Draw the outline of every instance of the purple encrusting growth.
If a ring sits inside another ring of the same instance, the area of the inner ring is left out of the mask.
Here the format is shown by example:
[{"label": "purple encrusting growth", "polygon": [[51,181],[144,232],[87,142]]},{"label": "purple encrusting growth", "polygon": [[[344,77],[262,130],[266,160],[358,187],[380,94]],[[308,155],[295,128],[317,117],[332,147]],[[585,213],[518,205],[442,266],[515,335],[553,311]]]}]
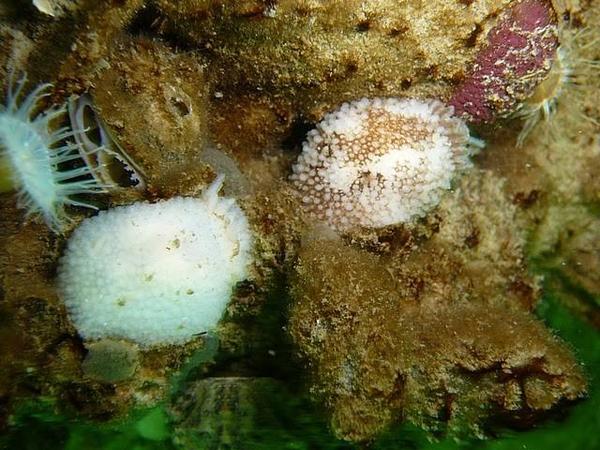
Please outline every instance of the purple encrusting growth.
[{"label": "purple encrusting growth", "polygon": [[549,0],[522,0],[509,8],[501,15],[497,24],[490,31],[487,37],[487,45],[477,55],[475,64],[464,82],[454,94],[449,103],[455,108],[455,114],[473,123],[490,123],[498,117],[504,117],[518,110],[521,102],[531,95],[536,86],[545,78],[551,67],[558,45],[558,28],[556,15]]}]

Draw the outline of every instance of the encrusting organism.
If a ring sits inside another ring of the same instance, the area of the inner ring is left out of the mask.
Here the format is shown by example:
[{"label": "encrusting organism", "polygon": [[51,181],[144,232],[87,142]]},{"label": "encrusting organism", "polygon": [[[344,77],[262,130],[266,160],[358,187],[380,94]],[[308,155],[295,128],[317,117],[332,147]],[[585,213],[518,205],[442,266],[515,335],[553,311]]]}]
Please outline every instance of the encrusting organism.
[{"label": "encrusting organism", "polygon": [[450,188],[451,181],[456,173],[469,166],[469,157],[478,141],[469,137],[469,131],[463,121],[453,116],[453,109],[436,100],[422,101],[411,99],[380,98],[364,99],[344,104],[337,110],[326,115],[315,130],[310,131],[290,178],[294,186],[301,196],[304,207],[317,219],[340,231],[362,226],[375,228],[410,221],[423,215],[437,204],[443,191]]},{"label": "encrusting organism", "polygon": [[223,183],[223,176],[219,176],[200,198],[176,197],[156,203],[137,203],[127,206],[110,209],[82,222],[69,239],[67,249],[60,263],[58,280],[59,290],[75,327],[86,341],[107,338],[127,339],[143,346],[186,343],[198,334],[212,330],[223,315],[236,283],[246,278],[251,260],[252,236],[244,213],[234,199],[219,197],[218,193]]},{"label": "encrusting organism", "polygon": [[558,27],[556,15],[550,2],[546,0],[523,0],[508,8],[500,17],[497,24],[488,33],[486,46],[478,53],[472,69],[448,103],[453,106],[457,115],[472,123],[490,123],[501,117],[508,117],[519,109],[521,102],[530,96],[538,85],[545,79],[553,63],[558,45]]},{"label": "encrusting organism", "polygon": [[50,108],[34,116],[40,100],[47,95],[50,84],[39,85],[19,103],[19,98],[27,79],[24,75],[15,87],[9,82],[6,105],[0,105],[0,161],[8,168],[6,176],[10,177],[9,185],[18,191],[18,205],[27,210],[27,215],[40,214],[51,229],[61,231],[68,219],[64,209],[65,205],[73,205],[96,209],[93,205],[81,200],[75,200],[72,196],[80,194],[94,194],[106,192],[106,186],[101,185],[93,178],[89,167],[85,164],[77,167],[62,169],[62,165],[67,165],[80,158],[78,145],[65,141],[75,133],[67,127],[52,130],[52,122],[64,115],[67,109],[63,106]]}]

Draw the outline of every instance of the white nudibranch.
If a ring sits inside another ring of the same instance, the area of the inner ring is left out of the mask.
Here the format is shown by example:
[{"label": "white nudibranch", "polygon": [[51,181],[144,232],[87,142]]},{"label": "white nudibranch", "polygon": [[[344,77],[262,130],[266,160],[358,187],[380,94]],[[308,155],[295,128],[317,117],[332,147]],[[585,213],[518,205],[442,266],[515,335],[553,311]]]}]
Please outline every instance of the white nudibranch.
[{"label": "white nudibranch", "polygon": [[436,100],[423,101],[412,99],[378,98],[363,99],[349,103],[345,103],[337,110],[328,114],[308,135],[290,179],[301,197],[304,206],[315,218],[340,231],[362,226],[375,228],[410,221],[425,214],[438,203],[444,190],[449,189],[454,175],[470,165],[469,156],[474,148],[482,146],[481,142],[469,136],[469,131],[463,121],[453,116],[453,109]]},{"label": "white nudibranch", "polygon": [[93,205],[71,197],[80,194],[93,194],[105,192],[106,187],[99,184],[93,177],[88,166],[84,164],[74,167],[72,163],[81,160],[78,145],[66,141],[75,134],[68,126],[53,130],[52,123],[64,115],[66,111],[65,106],[53,107],[37,114],[39,101],[48,95],[50,84],[39,85],[19,103],[19,99],[27,78],[23,76],[13,87],[12,79],[8,84],[6,105],[0,105],[0,165],[5,168],[3,176],[10,178],[10,184],[18,193],[18,206],[26,210],[27,215],[38,214],[42,216],[49,227],[56,231],[61,231],[69,219],[64,210],[65,204],[96,209]]},{"label": "white nudibranch", "polygon": [[223,180],[221,175],[204,193],[201,198],[177,197],[155,203],[137,203],[100,212],[97,216],[84,220],[69,239],[65,254],[60,262],[58,281],[59,291],[75,327],[86,340],[109,338],[127,339],[145,347],[168,344],[181,344],[193,339],[197,334],[213,330],[226,309],[236,283],[246,278],[251,260],[252,237],[247,219],[235,200],[218,196]]}]

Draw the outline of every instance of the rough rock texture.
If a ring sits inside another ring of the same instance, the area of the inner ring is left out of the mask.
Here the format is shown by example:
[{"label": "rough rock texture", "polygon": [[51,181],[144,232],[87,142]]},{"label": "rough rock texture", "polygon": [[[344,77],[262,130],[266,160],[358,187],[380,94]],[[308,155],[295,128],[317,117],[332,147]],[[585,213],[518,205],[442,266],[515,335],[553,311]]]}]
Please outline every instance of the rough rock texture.
[{"label": "rough rock texture", "polygon": [[[3,24],[0,28],[0,72],[2,80],[7,80],[12,69],[16,71],[25,66],[28,57],[33,47],[33,43],[23,32]],[[4,99],[4,95],[1,97]]]},{"label": "rough rock texture", "polygon": [[[39,15],[32,19],[32,25],[22,18],[1,28],[0,75],[3,86],[11,68],[27,72],[32,82],[47,81],[56,84],[49,102],[62,102],[70,95],[90,89],[94,102],[112,134],[142,168],[148,182],[148,191],[113,191],[99,207],[126,204],[142,199],[195,194],[212,180],[216,173],[226,173],[224,193],[244,199],[256,236],[256,254],[262,263],[256,269],[253,281],[242,286],[230,308],[233,315],[258,314],[269,290],[274,272],[279,272],[297,245],[302,216],[297,213],[297,202],[286,187],[282,173],[288,166],[288,158],[246,161],[243,175],[238,164],[219,143],[208,145],[206,87],[203,75],[203,60],[190,53],[175,50],[156,40],[143,37],[132,38],[127,29],[142,1],[89,2],[81,12],[57,20]],[[139,367],[132,378],[115,383],[99,376],[89,376],[89,367],[84,365],[86,350],[69,320],[55,287],[56,266],[64,244],[64,236],[53,236],[42,224],[26,221],[15,207],[13,193],[0,194],[0,249],[0,305],[3,343],[0,347],[0,355],[5,363],[0,370],[0,427],[6,426],[9,415],[21,398],[34,398],[38,395],[59,399],[58,408],[92,418],[107,418],[127,412],[129,408],[151,405],[163,398],[168,388],[167,380],[191,352],[203,345],[201,337],[182,347],[145,351],[139,357]],[[87,213],[73,207],[74,227]],[[19,14],[10,2],[10,21]],[[231,335],[243,336],[238,328]]]},{"label": "rough rock texture", "polygon": [[91,379],[107,383],[111,383],[120,382],[131,378],[135,372],[139,364],[139,350],[136,345],[129,342],[109,339],[106,339],[95,342],[89,343],[86,346],[87,353],[83,361],[81,366],[85,376]]},{"label": "rough rock texture", "polygon": [[[509,2],[478,1],[467,4],[451,1],[433,2],[285,0],[277,2],[250,1],[240,2],[186,1],[176,5],[167,1],[156,1],[156,17],[167,16],[155,28],[157,34],[185,43],[191,48],[198,49],[209,65],[206,73],[214,98],[213,105],[217,114],[227,117],[231,110],[236,117],[250,120],[238,120],[239,129],[220,121],[211,130],[224,142],[237,141],[245,153],[250,149],[261,150],[274,144],[274,139],[285,139],[306,121],[315,121],[344,102],[363,97],[392,96],[449,97],[452,89],[465,75],[466,63],[473,59],[482,35],[495,15]],[[262,142],[256,142],[257,127],[260,118],[263,138]]]},{"label": "rough rock texture", "polygon": [[567,204],[565,205],[554,205],[549,207],[539,225],[532,234],[530,251],[535,265],[547,274],[546,281],[550,290],[561,293],[561,297],[571,309],[600,329],[600,269],[600,216],[584,204]]},{"label": "rough rock texture", "polygon": [[156,191],[162,195],[171,195],[176,192],[194,189],[206,182],[211,172],[201,160],[200,154],[207,141],[207,126],[206,85],[201,64],[195,59],[186,54],[175,54],[162,44],[142,39],[132,41],[125,40],[116,46],[107,60],[107,68],[101,71],[95,80],[92,95],[99,112],[109,126],[116,131],[119,141],[128,153],[143,169],[151,191]]},{"label": "rough rock texture", "polygon": [[430,235],[424,235],[415,230],[408,234],[403,245],[378,255],[350,247],[340,241],[310,241],[301,250],[293,282],[293,290],[296,303],[291,312],[291,332],[314,377],[313,393],[330,410],[332,428],[339,437],[352,440],[368,440],[394,422],[407,420],[434,432],[485,434],[487,422],[501,419],[524,424],[565,400],[575,400],[585,394],[586,382],[581,370],[568,350],[530,314],[537,300],[538,291],[535,281],[526,273],[522,251],[523,237],[515,220],[516,209],[509,204],[502,190],[502,181],[487,173],[474,172],[463,180],[455,195],[447,198],[431,218]]},{"label": "rough rock texture", "polygon": [[563,39],[570,44],[564,58],[572,69],[570,81],[562,85],[560,95],[556,100],[555,112],[546,120],[538,123],[521,146],[516,146],[517,138],[512,130],[499,130],[487,139],[489,152],[481,152],[477,162],[480,167],[488,168],[507,180],[506,189],[528,231],[529,252],[534,268],[544,275],[550,291],[558,292],[569,307],[594,324],[598,324],[600,290],[594,276],[600,271],[597,247],[597,226],[600,201],[600,178],[596,176],[600,168],[600,135],[597,130],[600,119],[600,82],[598,62],[600,58],[600,49],[597,45],[600,22],[600,8],[590,8],[586,15],[566,25],[562,31]]}]

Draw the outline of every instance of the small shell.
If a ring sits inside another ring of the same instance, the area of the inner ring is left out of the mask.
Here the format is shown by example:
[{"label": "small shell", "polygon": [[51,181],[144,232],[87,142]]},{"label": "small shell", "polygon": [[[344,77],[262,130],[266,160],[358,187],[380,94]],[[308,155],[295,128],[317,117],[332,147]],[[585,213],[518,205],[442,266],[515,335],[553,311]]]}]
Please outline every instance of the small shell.
[{"label": "small shell", "polygon": [[170,411],[174,424],[174,442],[179,448],[188,449],[196,448],[206,450],[243,449],[247,445],[256,431],[256,421],[259,411],[257,404],[262,392],[271,392],[280,388],[276,380],[269,378],[231,377],[205,378],[192,384],[182,396],[176,399]]},{"label": "small shell", "polygon": [[72,127],[75,131],[73,136],[78,145],[82,157],[90,168],[95,179],[102,184],[123,187],[133,187],[138,190],[143,191],[146,187],[143,176],[143,171],[132,159],[112,136],[110,132],[99,116],[92,102],[91,96],[85,94],[78,97],[69,98],[68,111]]},{"label": "small shell", "polygon": [[33,0],[33,4],[39,11],[52,17],[60,17],[69,11],[73,11],[77,9],[80,5],[77,0]]}]

